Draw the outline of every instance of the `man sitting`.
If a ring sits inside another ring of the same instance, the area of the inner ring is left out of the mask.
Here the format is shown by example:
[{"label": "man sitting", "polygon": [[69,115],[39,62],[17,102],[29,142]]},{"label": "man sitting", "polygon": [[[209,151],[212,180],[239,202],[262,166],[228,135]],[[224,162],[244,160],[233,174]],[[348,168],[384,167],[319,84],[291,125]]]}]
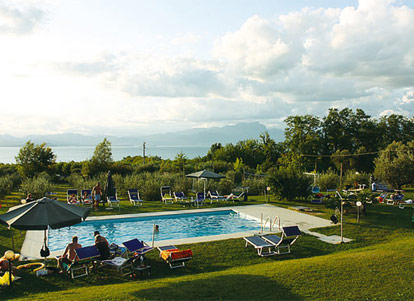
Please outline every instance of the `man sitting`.
[{"label": "man sitting", "polygon": [[101,236],[98,230],[94,232],[95,240],[95,245],[101,255],[99,259],[100,260],[105,260],[109,258],[111,254],[110,253],[109,244],[105,237]]},{"label": "man sitting", "polygon": [[72,242],[68,244],[65,250],[63,255],[59,258],[58,259],[58,267],[62,269],[64,269],[64,268],[63,264],[68,265],[72,264],[75,260],[78,260],[77,254],[76,254],[75,250],[83,247],[78,243],[78,239],[77,235],[72,237]]}]

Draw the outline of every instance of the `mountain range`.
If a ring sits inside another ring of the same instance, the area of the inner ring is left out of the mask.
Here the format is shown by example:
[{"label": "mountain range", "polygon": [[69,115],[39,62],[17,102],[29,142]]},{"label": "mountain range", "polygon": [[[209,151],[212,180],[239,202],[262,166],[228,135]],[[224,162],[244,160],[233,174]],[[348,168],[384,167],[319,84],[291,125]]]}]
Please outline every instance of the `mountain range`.
[{"label": "mountain range", "polygon": [[270,129],[257,121],[252,123],[241,123],[220,127],[202,128],[198,128],[175,132],[162,133],[149,135],[142,135],[122,137],[97,135],[95,136],[88,136],[80,134],[68,133],[48,135],[30,135],[23,137],[16,137],[8,135],[0,135],[0,146],[16,146],[21,147],[29,140],[37,144],[45,142],[49,146],[94,146],[101,142],[105,137],[114,145],[136,145],[145,142],[153,145],[164,146],[210,146],[215,143],[220,143],[224,145],[228,143],[236,143],[243,140],[250,139],[258,139],[261,134],[267,131],[272,139],[276,141],[284,141],[284,134],[283,130],[274,128]]}]

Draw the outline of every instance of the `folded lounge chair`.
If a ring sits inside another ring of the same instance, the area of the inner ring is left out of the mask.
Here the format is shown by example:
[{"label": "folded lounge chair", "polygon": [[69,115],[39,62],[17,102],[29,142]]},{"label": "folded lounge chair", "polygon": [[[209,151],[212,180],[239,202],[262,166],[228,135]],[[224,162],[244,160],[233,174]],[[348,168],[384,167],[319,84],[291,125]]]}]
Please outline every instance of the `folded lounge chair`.
[{"label": "folded lounge chair", "polygon": [[297,226],[291,226],[287,227],[283,227],[282,229],[282,233],[281,237],[278,236],[274,234],[261,235],[261,239],[262,238],[267,242],[273,245],[274,245],[276,254],[289,254],[291,251],[291,247],[302,233],[301,232]]},{"label": "folded lounge chair", "polygon": [[86,190],[81,190],[81,201],[83,205],[93,205],[92,192],[90,189],[84,189]]},{"label": "folded lounge chair", "polygon": [[247,248],[249,244],[253,246],[257,251],[259,256],[270,256],[278,254],[274,251],[274,244],[268,242],[262,238],[256,235],[252,236],[242,238],[246,241],[246,246]]},{"label": "folded lounge chair", "polygon": [[128,189],[128,194],[130,202],[135,206],[136,204],[140,204],[142,207],[143,202],[141,198],[140,197],[138,189]]},{"label": "folded lounge chair", "polygon": [[115,187],[114,189],[114,195],[112,196],[107,196],[108,206],[111,207],[115,207],[113,206],[120,207],[120,202],[117,196],[117,192]]},{"label": "folded lounge chair", "polygon": [[169,265],[171,269],[176,268],[184,267],[185,266],[185,262],[191,260],[193,256],[191,249],[184,250],[180,250],[178,249],[173,245],[169,245],[167,246],[157,247],[160,252],[160,257],[169,264]]},{"label": "folded lounge chair", "polygon": [[76,189],[68,189],[67,192],[67,203],[73,205],[79,205],[80,203],[78,197],[78,190]]},{"label": "folded lounge chair", "polygon": [[136,238],[125,242],[123,242],[123,244],[127,249],[128,253],[136,253],[139,255],[143,255],[148,252],[154,249],[153,248],[153,247],[148,246],[144,241],[141,241]]}]

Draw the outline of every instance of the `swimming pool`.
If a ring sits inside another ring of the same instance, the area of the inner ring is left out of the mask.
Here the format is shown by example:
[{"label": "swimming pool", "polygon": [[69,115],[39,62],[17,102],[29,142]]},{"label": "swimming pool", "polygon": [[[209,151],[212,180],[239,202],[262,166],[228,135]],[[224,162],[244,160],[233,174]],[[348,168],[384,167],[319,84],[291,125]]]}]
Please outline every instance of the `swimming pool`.
[{"label": "swimming pool", "polygon": [[155,241],[198,237],[252,231],[256,231],[260,229],[260,225],[259,221],[253,218],[245,217],[240,217],[234,210],[220,210],[222,211],[190,213],[124,218],[93,220],[88,220],[77,225],[60,229],[50,230],[48,240],[49,250],[54,251],[64,249],[73,235],[78,235],[79,243],[84,246],[93,245],[94,241],[93,232],[98,231],[111,243],[120,244],[131,239],[136,238],[143,240],[149,243],[152,241],[153,224],[159,225],[159,232],[155,234]]}]

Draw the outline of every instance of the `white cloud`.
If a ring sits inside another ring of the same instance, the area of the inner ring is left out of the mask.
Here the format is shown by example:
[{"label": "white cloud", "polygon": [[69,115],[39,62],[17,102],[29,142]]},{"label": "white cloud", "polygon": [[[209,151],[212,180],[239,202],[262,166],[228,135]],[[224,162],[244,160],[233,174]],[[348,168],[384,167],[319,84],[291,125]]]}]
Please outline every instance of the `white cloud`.
[{"label": "white cloud", "polygon": [[44,21],[45,17],[45,12],[42,10],[37,8],[31,7],[24,9],[14,8],[6,6],[0,4],[0,34],[13,34],[20,35],[32,33],[39,24]]},{"label": "white cloud", "polygon": [[[50,39],[47,29],[39,34],[35,29],[45,18],[44,10],[24,7],[0,6],[0,42],[8,46],[0,50],[0,80],[5,84],[0,97],[11,101],[2,114],[8,114],[8,118],[0,118],[0,127],[9,131],[66,131],[79,132],[108,130],[114,133],[131,133],[137,130],[156,131],[183,129],[201,124],[221,125],[243,121],[262,121],[270,125],[279,124],[281,119],[294,114],[306,114],[325,115],[330,107],[362,108],[374,117],[392,112],[410,115],[414,110],[414,9],[388,0],[360,0],[358,7],[332,8],[304,8],[270,20],[255,15],[247,19],[238,29],[220,36],[210,43],[211,57],[198,58],[193,51],[214,34],[193,32],[177,33],[163,39],[176,55],[163,55],[149,47],[146,51],[132,47],[122,51],[117,48],[106,48],[92,42],[86,46],[78,40],[68,40],[56,34]],[[50,118],[40,107],[48,107],[48,113],[59,115],[76,110],[76,114],[68,119]],[[19,111],[25,98],[36,100],[25,105],[30,113]],[[6,125],[18,119],[27,121],[12,129]],[[38,123],[27,118],[31,113],[45,120]],[[4,36],[31,33],[8,41]],[[102,123],[102,116],[111,116],[110,123]],[[86,120],[79,112],[93,112]]]}]

